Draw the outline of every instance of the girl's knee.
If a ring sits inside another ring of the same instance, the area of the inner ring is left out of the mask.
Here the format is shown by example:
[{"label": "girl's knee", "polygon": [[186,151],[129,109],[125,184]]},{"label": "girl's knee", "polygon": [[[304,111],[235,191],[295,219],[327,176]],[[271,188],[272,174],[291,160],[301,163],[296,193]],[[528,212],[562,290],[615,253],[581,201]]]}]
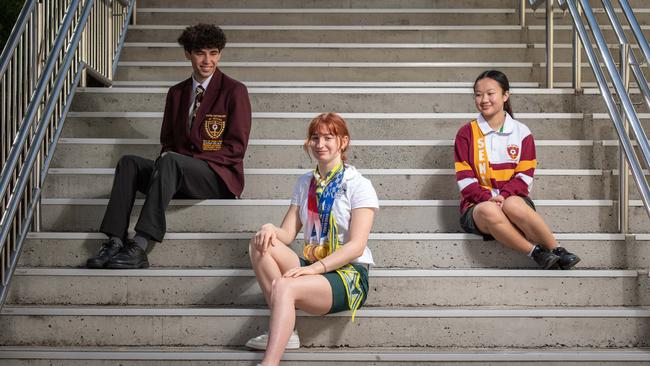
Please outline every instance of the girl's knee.
[{"label": "girl's knee", "polygon": [[291,279],[285,278],[278,278],[272,281],[272,294],[271,298],[272,298],[274,302],[279,300],[293,297],[292,283]]},{"label": "girl's knee", "polygon": [[530,208],[522,198],[518,196],[511,196],[506,198],[502,206],[503,211],[510,217],[514,216],[515,217],[521,217],[525,215],[529,212]]},{"label": "girl's knee", "polygon": [[496,203],[492,202],[483,202],[475,207],[473,214],[475,219],[488,224],[496,224],[503,221],[503,220],[507,220],[500,207]]},{"label": "girl's knee", "polygon": [[259,251],[256,248],[255,242],[253,237],[249,242],[248,250],[249,254],[249,256],[252,262],[255,262],[256,260],[260,255]]},{"label": "girl's knee", "polygon": [[261,252],[258,247],[255,243],[255,238],[252,238],[249,242],[248,250],[250,259],[254,263],[266,257],[276,259],[275,251],[276,252],[275,246],[268,246],[264,254]]}]

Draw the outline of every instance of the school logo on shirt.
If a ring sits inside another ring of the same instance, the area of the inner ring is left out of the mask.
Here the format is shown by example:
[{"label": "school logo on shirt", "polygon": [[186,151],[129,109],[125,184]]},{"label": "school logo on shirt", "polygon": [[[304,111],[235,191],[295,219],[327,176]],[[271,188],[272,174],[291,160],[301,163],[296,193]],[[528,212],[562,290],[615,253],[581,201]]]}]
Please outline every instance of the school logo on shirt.
[{"label": "school logo on shirt", "polygon": [[225,129],[226,123],[226,115],[211,115],[209,114],[205,116],[204,124],[205,130],[209,137],[213,139],[219,139],[222,135]]},{"label": "school logo on shirt", "polygon": [[508,145],[507,148],[507,153],[509,157],[513,160],[515,160],[518,158],[520,150],[519,146],[515,145]]}]

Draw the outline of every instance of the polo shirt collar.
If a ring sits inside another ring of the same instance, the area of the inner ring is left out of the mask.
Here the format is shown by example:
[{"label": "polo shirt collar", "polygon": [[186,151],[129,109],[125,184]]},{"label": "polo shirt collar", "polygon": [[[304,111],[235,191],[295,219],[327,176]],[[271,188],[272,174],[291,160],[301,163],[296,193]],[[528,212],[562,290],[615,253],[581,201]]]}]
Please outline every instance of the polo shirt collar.
[{"label": "polo shirt collar", "polygon": [[[509,134],[513,132],[514,126],[514,119],[508,114],[510,113],[505,112],[505,121],[503,127],[502,134]],[[480,113],[477,120],[480,129],[484,135],[494,132],[499,132],[493,130],[488,123]]]}]

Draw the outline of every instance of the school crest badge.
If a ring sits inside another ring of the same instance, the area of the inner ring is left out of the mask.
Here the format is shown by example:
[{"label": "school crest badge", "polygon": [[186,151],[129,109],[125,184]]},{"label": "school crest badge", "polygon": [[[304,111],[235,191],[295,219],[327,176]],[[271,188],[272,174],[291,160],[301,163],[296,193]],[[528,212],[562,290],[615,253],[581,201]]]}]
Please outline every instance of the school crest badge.
[{"label": "school crest badge", "polygon": [[226,115],[206,115],[204,122],[205,131],[210,138],[215,139],[219,139],[222,135],[225,129],[226,125]]},{"label": "school crest badge", "polygon": [[515,145],[508,145],[507,148],[507,153],[509,157],[513,160],[515,160],[518,158],[520,150],[519,146]]}]

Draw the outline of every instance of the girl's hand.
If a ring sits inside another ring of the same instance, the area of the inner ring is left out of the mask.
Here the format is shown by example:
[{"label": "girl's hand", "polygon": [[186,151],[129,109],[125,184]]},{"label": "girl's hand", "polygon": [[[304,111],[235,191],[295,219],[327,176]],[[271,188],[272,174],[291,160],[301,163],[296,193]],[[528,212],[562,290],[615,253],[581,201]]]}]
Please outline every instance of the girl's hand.
[{"label": "girl's hand", "polygon": [[494,202],[500,207],[502,206],[505,199],[502,195],[498,195],[496,196],[491,198],[489,201]]},{"label": "girl's hand", "polygon": [[283,278],[296,278],[305,275],[313,275],[320,274],[319,270],[318,272],[318,267],[314,266],[316,265],[320,266],[320,264],[316,263],[315,263],[305,267],[297,267],[290,269],[283,274]]},{"label": "girl's hand", "polygon": [[262,225],[253,238],[255,247],[260,253],[264,255],[268,250],[270,246],[274,246],[278,240],[275,226],[270,223]]}]

